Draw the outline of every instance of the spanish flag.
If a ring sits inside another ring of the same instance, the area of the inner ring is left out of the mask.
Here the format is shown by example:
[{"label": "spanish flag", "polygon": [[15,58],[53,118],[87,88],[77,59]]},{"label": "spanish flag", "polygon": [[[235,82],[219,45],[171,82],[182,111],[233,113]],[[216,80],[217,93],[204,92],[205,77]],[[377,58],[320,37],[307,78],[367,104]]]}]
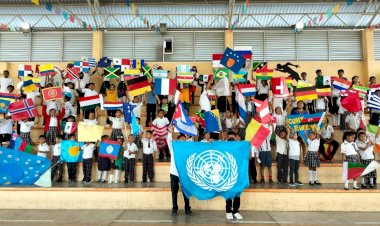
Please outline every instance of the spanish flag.
[{"label": "spanish flag", "polygon": [[313,85],[312,87],[296,88],[295,91],[296,101],[307,100],[311,100],[318,99],[318,95],[317,94],[316,89]]},{"label": "spanish flag", "polygon": [[246,133],[245,140],[251,142],[252,146],[259,148],[261,145],[269,135],[270,134],[270,130],[262,125],[262,124],[258,122],[254,119],[252,119],[246,129]]},{"label": "spanish flag", "polygon": [[149,83],[147,77],[143,76],[142,77],[138,77],[128,80],[127,81],[127,85],[129,96],[136,96],[144,94],[148,92],[152,91]]},{"label": "spanish flag", "polygon": [[331,88],[317,88],[316,91],[318,96],[331,96]]}]

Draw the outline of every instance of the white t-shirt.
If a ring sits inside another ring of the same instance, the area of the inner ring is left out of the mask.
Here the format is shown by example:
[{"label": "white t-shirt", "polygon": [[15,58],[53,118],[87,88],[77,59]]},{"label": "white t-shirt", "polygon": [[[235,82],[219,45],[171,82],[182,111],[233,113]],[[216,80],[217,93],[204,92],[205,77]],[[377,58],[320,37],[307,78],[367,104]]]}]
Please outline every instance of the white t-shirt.
[{"label": "white t-shirt", "polygon": [[97,125],[98,123],[97,119],[85,119],[83,120],[86,125]]},{"label": "white t-shirt", "polygon": [[[129,159],[135,158],[135,152],[139,151],[138,150],[138,148],[136,144],[134,143],[129,143],[129,141],[126,145],[127,147],[124,151],[123,156]],[[129,153],[130,152],[132,153]]]},{"label": "white t-shirt", "polygon": [[143,145],[143,153],[146,154],[153,154],[154,151],[157,151],[157,145],[155,141],[154,142],[153,138],[148,140],[149,139],[144,138],[142,139],[141,140],[141,141]]},{"label": "white t-shirt", "polygon": [[268,94],[269,92],[269,85],[264,86],[261,84],[261,80],[258,80],[257,83],[258,90],[258,94]]},{"label": "white t-shirt", "polygon": [[225,124],[227,129],[232,129],[233,127],[233,119],[231,118],[226,118],[225,120]]},{"label": "white t-shirt", "polygon": [[300,160],[301,151],[300,146],[300,144],[298,140],[290,139],[289,140],[289,159],[298,160]]},{"label": "white t-shirt", "polygon": [[0,134],[12,134],[13,126],[13,121],[11,119],[7,119],[3,118],[4,119],[0,119]]},{"label": "white t-shirt", "polygon": [[331,139],[332,135],[333,132],[334,134],[334,130],[332,126],[331,125],[327,125],[327,127],[323,127],[321,130],[321,137],[324,139]]},{"label": "white t-shirt", "polygon": [[316,109],[320,109],[325,110],[326,108],[326,103],[324,98],[318,98],[316,101]]},{"label": "white t-shirt", "polygon": [[92,90],[87,88],[83,88],[85,89],[82,89],[83,94],[84,92],[84,97],[92,96],[97,95],[98,95],[97,91],[96,90]]},{"label": "white t-shirt", "polygon": [[61,152],[61,144],[60,143],[56,143],[53,147],[53,156],[60,156]]},{"label": "white t-shirt", "polygon": [[92,143],[88,144],[86,144],[81,147],[81,148],[83,151],[83,159],[91,159],[93,156],[94,149],[95,145]]},{"label": "white t-shirt", "polygon": [[157,117],[152,123],[154,125],[160,128],[161,128],[170,124],[169,120],[165,117],[161,118]]},{"label": "white t-shirt", "polygon": [[279,115],[275,113],[273,113],[273,115],[276,119],[276,125],[278,126],[282,125],[280,126],[284,126],[286,122],[286,120],[287,112],[282,112],[282,115]]},{"label": "white t-shirt", "polygon": [[308,145],[307,149],[309,150],[307,151],[314,152],[318,152],[320,144],[320,139],[316,138],[313,140],[307,139]]},{"label": "white t-shirt", "polygon": [[11,77],[6,78],[2,77],[1,79],[0,77],[0,92],[5,93],[9,93],[7,89],[8,86],[10,85],[14,85],[13,79],[9,78]]},{"label": "white t-shirt", "polygon": [[20,132],[25,133],[30,133],[31,129],[31,127],[35,126],[34,125],[34,122],[33,121],[29,121],[23,122],[25,121],[19,121],[20,127]]},{"label": "white t-shirt", "polygon": [[287,155],[287,153],[288,141],[285,139],[283,139],[276,135],[275,140],[276,138],[276,151],[278,154]]},{"label": "white t-shirt", "polygon": [[354,142],[350,142],[352,143],[345,141],[341,144],[341,153],[347,155],[345,156],[350,155],[357,155],[357,148],[358,150],[356,143]]},{"label": "white t-shirt", "polygon": [[345,123],[348,123],[349,127],[349,128],[346,129],[349,129],[350,128],[354,130],[357,131],[357,129],[359,129],[360,124],[360,120],[359,115],[355,115],[351,114],[347,116],[345,120]]},{"label": "white t-shirt", "polygon": [[[39,154],[38,152],[37,156],[45,157],[46,158],[47,157],[47,153],[50,151],[49,148],[48,144],[44,143],[45,144],[40,144],[39,143],[38,148]],[[42,152],[44,153],[39,153]]]},{"label": "white t-shirt", "polygon": [[112,129],[122,129],[122,125],[124,121],[125,120],[121,117],[119,118],[113,117],[108,117],[109,119],[112,123]]},{"label": "white t-shirt", "polygon": [[374,146],[373,145],[369,145],[369,147],[364,150],[360,150],[363,149],[364,149],[370,141],[368,140],[365,141],[367,142],[362,142],[358,140],[355,141],[357,142],[355,142],[358,148],[358,151],[360,155],[361,159],[366,160],[374,159],[375,157],[373,151]]},{"label": "white t-shirt", "polygon": [[50,117],[50,122],[49,127],[57,127],[58,125],[57,117]]}]

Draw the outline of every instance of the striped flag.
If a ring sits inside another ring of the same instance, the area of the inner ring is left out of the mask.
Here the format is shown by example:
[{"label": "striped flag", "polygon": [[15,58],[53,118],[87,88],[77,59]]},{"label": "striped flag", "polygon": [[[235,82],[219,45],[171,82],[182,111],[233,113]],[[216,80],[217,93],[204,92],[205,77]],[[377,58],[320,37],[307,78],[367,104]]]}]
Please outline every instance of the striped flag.
[{"label": "striped flag", "polygon": [[78,98],[80,106],[82,110],[90,110],[94,109],[100,105],[100,99],[99,95],[92,95],[94,96],[82,97]]},{"label": "striped flag", "polygon": [[167,126],[159,127],[152,124],[150,124],[153,135],[153,137],[156,143],[157,143],[157,147],[158,149],[162,149],[166,147],[167,145],[166,139],[168,134]]},{"label": "striped flag", "polygon": [[246,71],[239,71],[239,73],[235,74],[234,72],[233,75],[232,82],[236,82],[236,81],[240,83],[242,83],[246,81],[247,80],[247,76],[248,72]]},{"label": "striped flag", "polygon": [[161,78],[156,78],[154,81],[154,90],[155,94],[160,95],[174,95],[176,89],[176,85],[177,83],[175,79]]},{"label": "striped flag", "polygon": [[261,145],[266,139],[270,133],[270,130],[262,125],[262,124],[253,119],[252,119],[248,126],[247,125],[246,131],[245,140],[251,142],[252,146],[259,148]]},{"label": "striped flag", "polygon": [[212,67],[215,68],[220,68],[225,67],[221,64],[220,63],[221,59],[223,58],[223,54],[213,54],[212,57]]},{"label": "striped flag", "polygon": [[183,73],[177,74],[177,82],[180,83],[184,83],[189,84],[193,82],[193,79],[194,75],[191,71],[190,73]]},{"label": "striped flag", "polygon": [[132,68],[136,69],[140,69],[144,66],[145,62],[144,64],[144,59],[134,59],[132,62]]},{"label": "striped flag", "polygon": [[39,73],[41,76],[54,75],[55,75],[54,69],[54,65],[52,64],[47,64],[45,65],[41,65],[38,67],[39,71]]},{"label": "striped flag", "polygon": [[79,79],[79,76],[78,75],[80,71],[80,68],[74,67],[70,67],[72,68],[67,68],[66,71],[66,78],[67,78],[71,80]]},{"label": "striped flag", "polygon": [[288,88],[292,88],[292,81],[293,83],[292,79],[293,81],[292,77],[288,76],[289,77],[285,77],[285,81]]},{"label": "striped flag", "polygon": [[238,105],[239,121],[245,124],[247,120],[247,110],[245,102],[245,98],[241,92],[241,90],[238,90],[236,97],[236,102],[237,100]]},{"label": "striped flag", "polygon": [[11,102],[13,102],[20,98],[21,98],[21,94],[14,94],[4,93],[0,93],[0,99],[3,100],[7,100]]},{"label": "striped flag", "polygon": [[33,70],[31,65],[22,65],[20,64],[18,68],[18,76],[22,76],[20,77],[27,76],[29,74],[33,74]]},{"label": "striped flag", "polygon": [[375,91],[380,90],[380,84],[371,84],[373,85],[369,85],[368,88],[369,88],[371,92],[377,92]]},{"label": "striped flag", "polygon": [[88,62],[90,68],[95,68],[96,66],[96,62],[95,58],[91,57],[87,59],[87,63]]},{"label": "striped flag", "polygon": [[127,80],[127,84],[128,92],[130,97],[135,96],[137,96],[152,91],[149,83],[147,77],[143,76],[142,77],[138,77],[131,79]]},{"label": "striped flag", "polygon": [[262,123],[269,123],[271,120],[271,115],[269,111],[269,106],[268,99],[264,100],[266,101],[262,101],[255,99],[253,101],[256,107],[256,111],[259,113],[261,120]]},{"label": "striped flag", "polygon": [[300,124],[302,125],[307,124],[319,124],[320,121],[324,119],[325,113],[324,114],[318,113],[315,114],[308,114],[304,115],[303,119],[302,119]]},{"label": "striped flag", "polygon": [[190,73],[190,65],[178,65],[177,68],[177,74],[184,73]]},{"label": "striped flag", "polygon": [[271,79],[273,75],[273,71],[275,70],[271,69],[263,68],[265,69],[260,69],[256,70],[256,79],[263,80],[269,80]]},{"label": "striped flag", "polygon": [[378,110],[380,110],[380,97],[374,92],[369,92],[367,103],[368,108]]},{"label": "striped flag", "polygon": [[252,47],[250,46],[235,46],[234,49],[236,52],[242,56],[247,60],[251,60],[252,58]]},{"label": "striped flag", "polygon": [[318,96],[331,96],[331,88],[317,88],[316,91]]},{"label": "striped flag", "polygon": [[317,94],[316,89],[313,85],[312,87],[308,87],[298,88],[298,87],[296,88],[294,94],[295,92],[296,101],[307,100],[311,100],[318,99],[318,95]]},{"label": "striped flag", "polygon": [[117,110],[123,108],[123,102],[109,102],[108,101],[104,102],[103,104],[101,104],[103,107],[102,111],[103,110]]},{"label": "striped flag", "polygon": [[156,78],[167,78],[168,76],[168,71],[166,70],[153,70],[153,77]]},{"label": "striped flag", "polygon": [[352,83],[351,82],[341,78],[337,77],[332,77],[333,82],[331,83],[333,83],[333,87],[336,89],[341,90],[346,90],[350,87]]},{"label": "striped flag", "polygon": [[266,69],[268,65],[268,62],[253,62],[252,66],[252,70],[254,71],[264,69]]},{"label": "striped flag", "polygon": [[255,96],[256,94],[256,88],[255,84],[238,84],[237,87],[240,92],[241,92],[244,97],[251,96]]},{"label": "striped flag", "polygon": [[131,79],[129,78],[127,77],[139,77],[140,75],[140,70],[138,69],[127,69],[125,70],[124,71],[124,79]]},{"label": "striped flag", "polygon": [[356,85],[354,85],[351,87],[355,90],[359,92],[359,97],[362,99],[364,99],[366,96],[369,89],[368,87]]},{"label": "striped flag", "polygon": [[23,81],[23,90],[25,93],[29,93],[36,90],[37,88],[36,86],[31,79],[29,80]]}]

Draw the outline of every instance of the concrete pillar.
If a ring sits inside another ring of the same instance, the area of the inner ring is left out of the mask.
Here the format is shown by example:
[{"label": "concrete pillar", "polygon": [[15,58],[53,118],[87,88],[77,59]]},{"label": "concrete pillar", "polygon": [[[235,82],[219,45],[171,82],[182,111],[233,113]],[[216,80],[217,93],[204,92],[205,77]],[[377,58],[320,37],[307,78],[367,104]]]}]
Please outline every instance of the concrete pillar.
[{"label": "concrete pillar", "polygon": [[229,48],[233,49],[234,45],[233,47],[233,31],[231,30],[226,30],[225,33],[225,48],[229,47]]},{"label": "concrete pillar", "polygon": [[103,31],[95,31],[97,32],[93,32],[92,50],[92,56],[97,60],[98,60],[103,57]]},{"label": "concrete pillar", "polygon": [[360,78],[361,83],[364,85],[368,84],[369,78],[370,76],[374,76],[375,74],[375,65],[374,44],[374,34],[373,29],[368,28],[362,31],[362,39],[363,65],[364,73]]}]

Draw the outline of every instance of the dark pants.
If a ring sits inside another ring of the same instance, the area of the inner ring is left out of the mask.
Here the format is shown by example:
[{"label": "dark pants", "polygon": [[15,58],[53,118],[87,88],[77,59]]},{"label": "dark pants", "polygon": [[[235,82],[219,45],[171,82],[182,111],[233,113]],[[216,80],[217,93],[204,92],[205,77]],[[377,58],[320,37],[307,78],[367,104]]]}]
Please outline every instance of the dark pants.
[{"label": "dark pants", "polygon": [[[289,160],[290,166],[290,172],[289,176],[290,178],[290,183],[291,183],[295,182],[299,180],[299,172],[298,174],[299,168],[299,162],[301,161],[297,160],[291,159]],[[293,181],[293,180],[293,175],[295,179],[295,181]]]},{"label": "dark pants", "polygon": [[[170,180],[172,196],[172,210],[173,210],[177,211],[178,209],[177,199],[178,195],[179,187],[179,177],[174,175],[170,174]],[[185,206],[185,209],[186,211],[191,209],[189,202],[189,199],[183,194]]]},{"label": "dark pants", "polygon": [[231,100],[232,104],[231,103],[232,107],[232,112],[234,115],[236,111],[237,112],[238,107],[238,103],[236,101],[236,93],[234,92],[232,92]]},{"label": "dark pants", "polygon": [[277,153],[276,162],[277,160],[277,180],[280,181],[287,181],[288,169],[288,156],[286,155],[281,154]]},{"label": "dark pants", "polygon": [[147,110],[146,127],[148,127],[150,123],[150,122],[154,120],[156,116],[156,104],[147,104]]},{"label": "dark pants", "polygon": [[67,164],[68,172],[68,176],[69,180],[75,182],[76,180],[77,168],[77,164],[79,163],[75,162],[68,162]]},{"label": "dark pants", "polygon": [[162,160],[164,159],[164,153],[165,155],[167,160],[170,160],[171,157],[170,152],[168,148],[169,147],[164,147],[166,148],[159,149],[159,159]]},{"label": "dark pants", "polygon": [[129,180],[133,182],[134,182],[135,177],[134,172],[135,163],[135,159],[133,158],[127,159],[129,158],[124,157],[124,166],[125,174],[124,179],[125,177],[125,182],[129,182],[127,181]]},{"label": "dark pants", "polygon": [[315,113],[315,108],[314,101],[310,102],[312,103],[307,103],[307,107],[309,112],[309,114],[311,114]]},{"label": "dark pants", "polygon": [[251,158],[249,161],[249,179],[256,183],[257,181],[257,175],[256,164],[256,160],[255,158]]},{"label": "dark pants", "polygon": [[83,159],[83,172],[84,178],[83,180],[87,182],[90,182],[91,180],[92,169],[93,159],[91,158],[89,159]]},{"label": "dark pants", "polygon": [[[233,200],[231,199],[226,200],[226,213],[232,213],[234,214],[239,212],[240,204],[240,197],[235,197]],[[233,207],[233,211],[232,209]]]},{"label": "dark pants", "polygon": [[[337,141],[333,140],[330,141],[330,140],[321,139],[319,150],[319,151],[326,161],[327,160],[331,160],[333,159],[335,154],[339,147],[339,143]],[[330,145],[333,147],[331,151],[330,155],[327,154],[324,145],[326,143],[327,143],[330,142]]]},{"label": "dark pants", "polygon": [[[53,167],[52,166],[51,173],[51,179],[53,182],[55,178],[57,178],[56,180],[57,182],[61,182],[62,181],[63,173],[63,169],[62,162],[60,162],[60,156],[54,156],[52,157],[52,161],[51,163]],[[56,174],[56,173],[58,173],[57,177]]]},{"label": "dark pants", "polygon": [[148,176],[150,181],[153,181],[154,171],[154,169],[153,154],[143,154],[143,170],[142,181],[145,182],[147,181],[147,174]]},{"label": "dark pants", "polygon": [[379,123],[380,113],[372,113],[371,111],[370,116],[369,124],[374,125],[378,125]]}]

